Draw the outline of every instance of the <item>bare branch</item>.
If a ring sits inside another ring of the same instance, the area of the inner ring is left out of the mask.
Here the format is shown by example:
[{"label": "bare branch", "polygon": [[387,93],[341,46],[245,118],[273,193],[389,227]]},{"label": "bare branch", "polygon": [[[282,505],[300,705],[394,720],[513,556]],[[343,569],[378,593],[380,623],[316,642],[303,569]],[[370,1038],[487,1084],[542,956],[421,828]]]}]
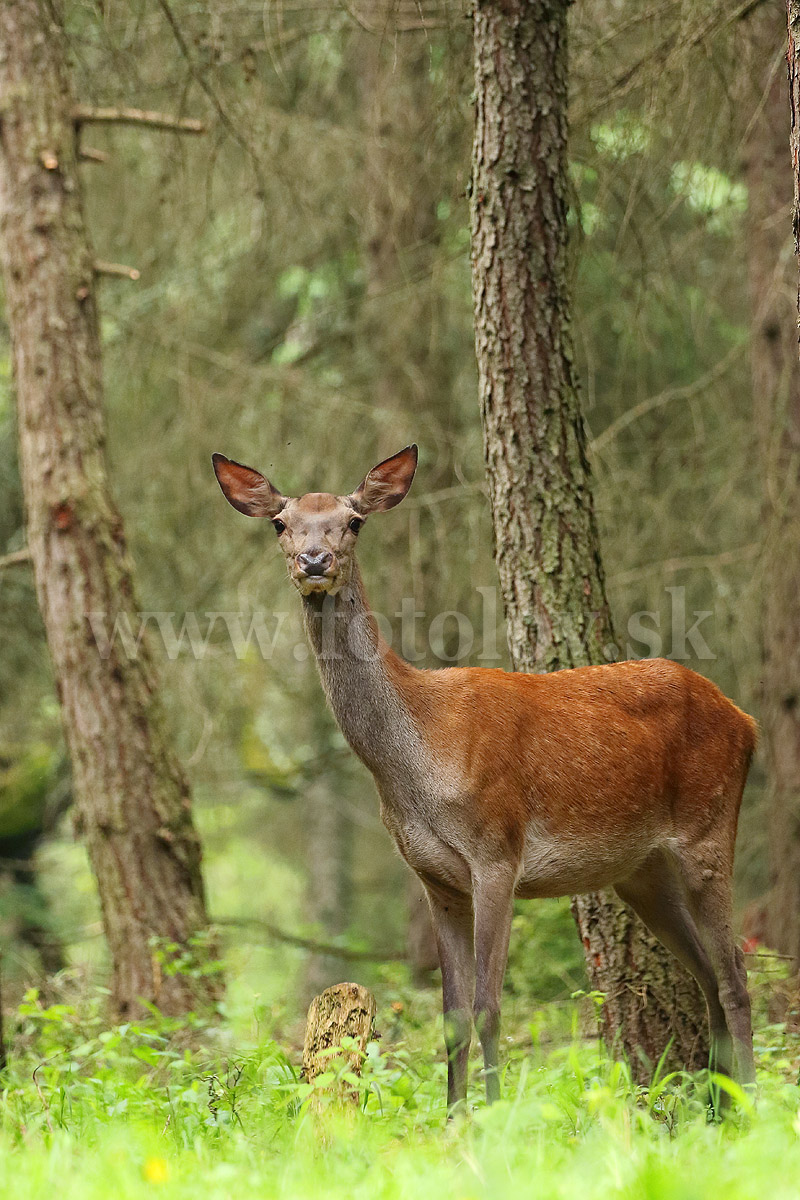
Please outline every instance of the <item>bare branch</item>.
[{"label": "bare branch", "polygon": [[391,13],[387,10],[383,15],[385,19],[377,24],[371,24],[358,10],[355,6],[345,2],[343,7],[349,17],[362,29],[366,32],[374,35],[385,36],[387,32],[396,33],[426,31],[436,29],[449,28],[451,24],[447,19],[437,18],[427,18],[423,15],[403,21],[397,19],[391,20]]},{"label": "bare branch", "polygon": [[746,349],[744,344],[734,346],[704,374],[689,384],[665,389],[664,391],[641,401],[624,412],[591,440],[589,449],[594,453],[599,451],[623,430],[647,414],[677,399],[690,399],[701,393],[721,379]]},{"label": "bare branch", "polygon": [[202,121],[188,118],[179,118],[168,114],[125,107],[96,107],[77,104],[73,111],[73,119],[77,127],[87,123],[140,125],[167,131],[195,134],[206,133],[206,126]]},{"label": "bare branch", "polygon": [[707,555],[694,555],[652,562],[626,571],[610,574],[608,578],[610,583],[621,585],[633,582],[653,573],[671,574],[686,570],[705,569],[714,570],[719,567],[731,565],[758,556],[764,548],[760,543],[752,543],[729,550]]},{"label": "bare branch", "polygon": [[422,494],[416,497],[409,497],[406,506],[407,513],[413,509],[422,508],[438,504],[451,499],[461,499],[479,493],[487,494],[486,484],[482,482],[468,482]]},{"label": "bare branch", "polygon": [[124,264],[96,260],[93,264],[93,270],[96,275],[104,275],[125,278],[135,281],[140,278],[140,271],[137,269]]},{"label": "bare branch", "polygon": [[167,0],[158,0],[159,5],[172,32],[176,43],[191,75],[206,95],[215,109],[221,123],[249,157],[256,180],[257,189],[262,198],[266,195],[266,185],[259,156],[254,146],[235,124],[222,104],[217,93],[195,61],[180,26]]},{"label": "bare branch", "polygon": [[5,568],[30,562],[32,557],[30,551],[27,547],[17,551],[0,557],[0,570]]},{"label": "bare branch", "polygon": [[255,918],[241,917],[215,917],[212,923],[221,926],[240,928],[250,928],[261,931],[268,937],[316,953],[320,953],[350,961],[380,962],[403,961],[407,957],[403,952],[388,950],[384,952],[374,951],[364,951],[322,942],[285,931],[269,922]]},{"label": "bare branch", "polygon": [[679,55],[692,50],[734,23],[747,19],[766,0],[745,0],[733,8],[726,0],[713,6],[694,27],[686,29],[676,26],[669,31],[664,38],[613,80],[607,90],[591,103],[586,112],[580,114],[581,120],[598,112],[613,99],[625,95],[638,80],[643,68],[655,62],[662,72],[667,63],[675,60]]},{"label": "bare branch", "polygon": [[106,152],[93,147],[81,146],[78,153],[79,160],[83,162],[90,162],[99,164],[103,164],[109,161],[110,155]]}]

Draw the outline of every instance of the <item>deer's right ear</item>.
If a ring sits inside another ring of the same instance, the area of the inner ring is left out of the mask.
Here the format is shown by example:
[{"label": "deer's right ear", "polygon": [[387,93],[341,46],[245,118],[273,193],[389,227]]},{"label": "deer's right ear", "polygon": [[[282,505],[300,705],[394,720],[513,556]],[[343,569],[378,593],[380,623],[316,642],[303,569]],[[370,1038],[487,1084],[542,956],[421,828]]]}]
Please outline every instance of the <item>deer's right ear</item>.
[{"label": "deer's right ear", "polygon": [[273,518],[284,507],[287,498],[274,488],[267,478],[255,470],[231,460],[218,452],[211,456],[217,480],[223,493],[231,505],[246,516]]},{"label": "deer's right ear", "polygon": [[418,457],[418,446],[413,444],[372,468],[355,491],[351,494],[350,499],[357,511],[366,515],[370,513],[389,510],[401,502],[410,488],[416,469]]}]

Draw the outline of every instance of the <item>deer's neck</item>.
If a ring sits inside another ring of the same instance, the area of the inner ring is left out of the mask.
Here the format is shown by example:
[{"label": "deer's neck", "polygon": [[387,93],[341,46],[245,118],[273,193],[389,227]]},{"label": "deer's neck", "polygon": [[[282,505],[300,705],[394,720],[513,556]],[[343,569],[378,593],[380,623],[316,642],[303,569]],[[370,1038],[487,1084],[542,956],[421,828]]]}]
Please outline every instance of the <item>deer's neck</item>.
[{"label": "deer's neck", "polygon": [[326,695],[343,734],[353,749],[376,776],[393,776],[421,760],[422,744],[410,706],[415,677],[422,674],[396,655],[381,637],[368,603],[358,568],[354,566],[352,579],[333,597],[310,596],[303,599],[305,626],[317,663]]}]

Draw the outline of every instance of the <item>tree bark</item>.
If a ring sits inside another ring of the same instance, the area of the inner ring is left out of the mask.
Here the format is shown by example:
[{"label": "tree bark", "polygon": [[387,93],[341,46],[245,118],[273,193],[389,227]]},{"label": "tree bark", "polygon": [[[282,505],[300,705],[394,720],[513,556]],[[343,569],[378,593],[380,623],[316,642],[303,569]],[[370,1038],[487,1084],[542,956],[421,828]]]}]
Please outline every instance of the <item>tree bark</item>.
[{"label": "tree bark", "polygon": [[[312,1000],[308,1013],[303,1055],[303,1074],[310,1080],[330,1066],[330,1049],[340,1045],[343,1037],[351,1037],[357,1041],[359,1050],[363,1052],[372,1035],[376,1009],[375,999],[368,990],[355,983],[340,983],[327,989]],[[360,1072],[360,1059],[355,1051],[347,1051],[352,1069]]]},{"label": "tree bark", "polygon": [[[764,101],[748,138],[746,169],[749,199],[748,260],[752,317],[751,358],[755,419],[760,438],[765,488],[765,552],[763,628],[763,733],[769,773],[769,843],[770,885],[767,903],[767,938],[772,947],[800,964],[800,637],[800,374],[797,361],[797,266],[792,261],[788,216],[791,200],[790,170],[794,176],[793,224],[796,249],[800,232],[800,68],[796,50],[800,31],[800,4],[790,0],[788,7],[790,107],[787,111],[785,74],[776,61],[783,40],[780,0],[771,0],[752,17],[753,51],[763,65],[758,74]],[[787,140],[791,148],[791,168],[786,154]]]},{"label": "tree bark", "polygon": [[[369,991],[357,984],[348,982],[335,985],[314,998],[309,1007],[303,1053],[303,1073],[307,1081],[312,1082],[319,1075],[337,1066],[332,1050],[339,1046],[344,1037],[352,1038],[357,1045],[341,1052],[352,1074],[361,1075],[362,1057],[373,1034],[376,1006],[375,999]],[[356,1100],[357,1096],[349,1087],[339,1087],[339,1098]]]},{"label": "tree bark", "polygon": [[[487,469],[495,535],[495,555],[505,604],[511,660],[516,670],[546,671],[608,661],[616,652],[600,554],[573,354],[568,283],[567,210],[567,0],[477,0],[473,8],[476,110],[472,191],[472,254],[476,344]],[[612,1052],[625,1054],[638,1081],[645,1082],[671,1040],[671,1059],[693,1070],[707,1063],[706,1007],[695,982],[613,894],[575,897],[572,908],[582,940],[592,988],[604,994],[601,1013],[604,1036]]]},{"label": "tree bark", "polygon": [[[199,841],[192,825],[189,785],[169,745],[147,647],[130,662],[116,643],[104,649],[93,639],[88,613],[136,615],[137,606],[122,522],[110,493],[105,456],[102,368],[92,253],[85,228],[72,113],[75,107],[67,74],[63,30],[54,17],[55,6],[44,0],[20,0],[0,6],[0,246],[16,378],[21,468],[37,594],[44,621],[72,764],[78,823],[85,836],[100,896],[104,926],[113,964],[113,1006],[122,1017],[133,1014],[143,999],[174,1015],[209,1004],[219,993],[219,977],[207,969],[211,952],[202,885]],[[177,970],[179,960],[193,970]]]}]

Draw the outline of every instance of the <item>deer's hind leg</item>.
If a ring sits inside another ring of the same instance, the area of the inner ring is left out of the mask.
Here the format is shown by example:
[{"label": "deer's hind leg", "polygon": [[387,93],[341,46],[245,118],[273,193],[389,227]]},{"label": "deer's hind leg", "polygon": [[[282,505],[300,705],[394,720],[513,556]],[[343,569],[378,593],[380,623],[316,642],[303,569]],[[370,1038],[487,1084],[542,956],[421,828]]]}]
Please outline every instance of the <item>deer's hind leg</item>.
[{"label": "deer's hind leg", "polygon": [[658,850],[652,854],[632,876],[615,886],[617,893],[636,913],[655,936],[695,978],[704,996],[708,1011],[711,1052],[710,1067],[729,1075],[733,1072],[732,1042],[721,997],[717,973],[713,959],[704,944],[679,867],[667,850]]},{"label": "deer's hind leg", "polygon": [[709,865],[716,862],[714,857],[693,849],[681,851],[679,860],[691,911],[718,980],[720,1002],[725,1014],[727,1030],[734,1046],[738,1081],[749,1088],[755,1083],[750,1000],[747,987],[747,975],[743,953],[736,943],[732,926],[732,885],[730,871],[726,864]]}]

